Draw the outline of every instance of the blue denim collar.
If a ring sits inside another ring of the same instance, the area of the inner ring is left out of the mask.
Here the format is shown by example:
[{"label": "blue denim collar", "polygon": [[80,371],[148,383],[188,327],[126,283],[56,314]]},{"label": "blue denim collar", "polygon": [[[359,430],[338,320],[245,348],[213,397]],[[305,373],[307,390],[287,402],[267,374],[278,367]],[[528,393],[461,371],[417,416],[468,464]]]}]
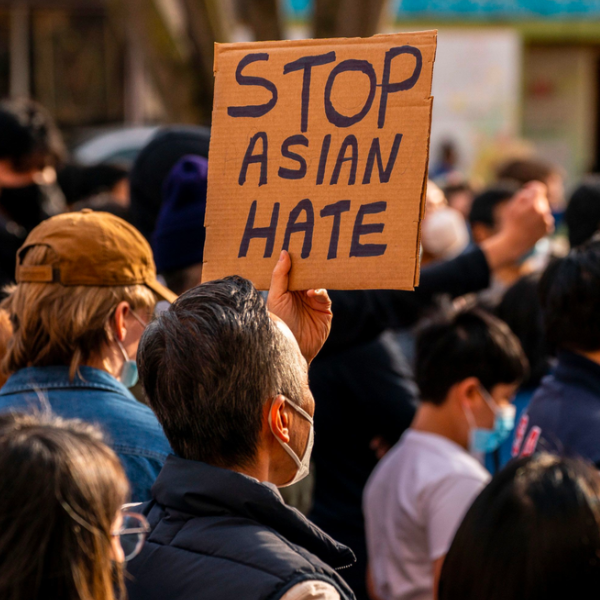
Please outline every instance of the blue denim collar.
[{"label": "blue denim collar", "polygon": [[133,395],[118,381],[110,374],[102,370],[85,366],[80,367],[73,380],[69,380],[69,366],[48,366],[44,367],[29,367],[22,369],[11,375],[7,382],[0,390],[0,396],[46,389],[69,389],[76,388],[100,390],[116,393],[135,401]]}]

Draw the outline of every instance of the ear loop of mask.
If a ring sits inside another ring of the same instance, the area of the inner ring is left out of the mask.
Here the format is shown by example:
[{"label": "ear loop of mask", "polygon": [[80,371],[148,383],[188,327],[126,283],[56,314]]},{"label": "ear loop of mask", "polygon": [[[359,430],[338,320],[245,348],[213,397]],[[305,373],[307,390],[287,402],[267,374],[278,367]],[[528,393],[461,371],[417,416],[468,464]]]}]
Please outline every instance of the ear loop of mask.
[{"label": "ear loop of mask", "polygon": [[288,443],[282,441],[275,433],[272,422],[271,415],[269,413],[269,426],[275,438],[294,462],[298,469],[294,478],[288,483],[278,487],[287,487],[303,479],[309,474],[310,460],[314,443],[314,420],[307,412],[295,403],[286,398],[286,401],[303,417],[310,423],[311,427],[306,448],[302,459],[301,460]]},{"label": "ear loop of mask", "polygon": [[[119,379],[124,386],[128,388],[134,387],[137,383],[139,379],[139,375],[136,361],[129,358],[121,341],[117,338],[115,338],[118,346],[124,358],[124,362]],[[148,325],[132,309],[131,314],[144,328]]]}]

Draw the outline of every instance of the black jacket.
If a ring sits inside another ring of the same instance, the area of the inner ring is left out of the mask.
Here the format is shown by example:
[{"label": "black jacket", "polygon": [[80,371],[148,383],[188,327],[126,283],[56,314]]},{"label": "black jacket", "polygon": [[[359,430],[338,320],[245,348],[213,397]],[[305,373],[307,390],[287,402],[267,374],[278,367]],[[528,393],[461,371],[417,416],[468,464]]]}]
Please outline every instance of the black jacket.
[{"label": "black jacket", "polygon": [[354,600],[354,595],[333,569],[346,567],[355,561],[352,551],[331,539],[297,511],[285,505],[276,491],[242,474],[170,455],[152,490],[154,500],[142,508],[153,529],[140,555],[128,564],[128,570],[132,577],[127,583],[129,600],[238,600],[278,599],[297,583],[307,580],[323,580],[334,586],[343,600]]},{"label": "black jacket", "polygon": [[475,246],[463,254],[449,261],[430,265],[422,268],[419,286],[413,291],[383,290],[330,291],[334,316],[330,336],[316,360],[334,353],[347,350],[351,346],[372,341],[387,329],[397,329],[410,327],[416,323],[422,314],[423,309],[431,305],[437,295],[446,294],[455,297],[482,290],[488,287],[490,282],[490,270],[484,253],[479,247]]}]

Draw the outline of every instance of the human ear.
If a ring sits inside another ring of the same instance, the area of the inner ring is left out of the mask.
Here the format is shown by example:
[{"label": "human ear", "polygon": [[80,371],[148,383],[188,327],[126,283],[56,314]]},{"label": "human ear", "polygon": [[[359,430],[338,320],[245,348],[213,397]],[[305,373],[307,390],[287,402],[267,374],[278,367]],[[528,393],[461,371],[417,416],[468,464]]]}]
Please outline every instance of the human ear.
[{"label": "human ear", "polygon": [[493,235],[493,231],[487,226],[481,223],[474,223],[471,227],[472,234],[474,242],[479,245]]},{"label": "human ear", "polygon": [[468,405],[471,409],[481,401],[480,384],[479,380],[475,377],[469,377],[457,384],[455,393],[463,406]]},{"label": "human ear", "polygon": [[126,318],[130,310],[131,310],[129,305],[126,301],[122,301],[117,306],[113,314],[112,322],[115,335],[118,341],[123,342],[127,333]]},{"label": "human ear", "polygon": [[277,395],[272,401],[269,409],[268,416],[271,430],[275,436],[285,443],[290,443],[289,420],[288,414],[285,409],[285,397],[282,395]]}]

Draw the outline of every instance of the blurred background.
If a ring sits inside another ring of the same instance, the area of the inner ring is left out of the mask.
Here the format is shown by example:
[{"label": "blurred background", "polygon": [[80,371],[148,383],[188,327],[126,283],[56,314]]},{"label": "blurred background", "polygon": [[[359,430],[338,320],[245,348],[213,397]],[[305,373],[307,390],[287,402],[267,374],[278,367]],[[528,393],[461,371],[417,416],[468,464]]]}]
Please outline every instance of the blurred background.
[{"label": "blurred background", "polygon": [[114,159],[123,164],[131,161],[159,124],[177,122],[210,125],[213,82],[213,42],[313,37],[366,36],[381,32],[439,28],[439,44],[434,76],[434,109],[431,158],[433,170],[450,165],[471,179],[488,180],[493,166],[507,156],[535,154],[564,167],[569,182],[600,168],[600,0],[0,0],[0,96],[27,96],[36,99],[52,112],[78,162],[93,163]]}]

